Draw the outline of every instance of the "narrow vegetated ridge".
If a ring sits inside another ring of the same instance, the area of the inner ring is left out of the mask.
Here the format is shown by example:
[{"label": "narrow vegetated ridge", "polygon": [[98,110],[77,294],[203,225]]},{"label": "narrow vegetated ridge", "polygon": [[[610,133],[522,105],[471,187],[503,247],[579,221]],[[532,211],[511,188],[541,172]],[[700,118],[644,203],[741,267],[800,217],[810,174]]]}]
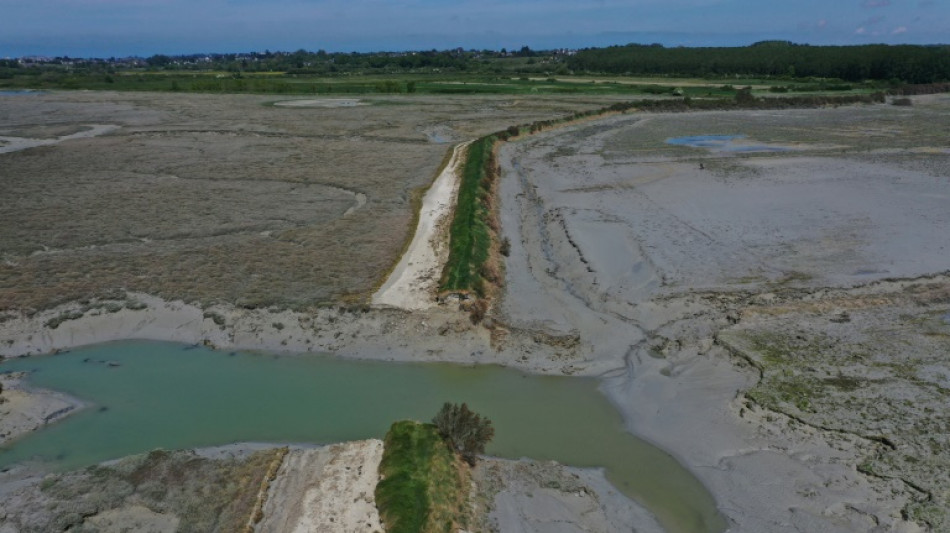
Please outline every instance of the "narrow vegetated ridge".
[{"label": "narrow vegetated ridge", "polygon": [[377,485],[375,496],[381,519],[389,533],[409,533],[455,531],[465,527],[465,509],[468,495],[469,477],[468,467],[441,436],[436,426],[412,421],[400,421],[392,425],[384,440],[384,452],[379,468],[382,479]]}]

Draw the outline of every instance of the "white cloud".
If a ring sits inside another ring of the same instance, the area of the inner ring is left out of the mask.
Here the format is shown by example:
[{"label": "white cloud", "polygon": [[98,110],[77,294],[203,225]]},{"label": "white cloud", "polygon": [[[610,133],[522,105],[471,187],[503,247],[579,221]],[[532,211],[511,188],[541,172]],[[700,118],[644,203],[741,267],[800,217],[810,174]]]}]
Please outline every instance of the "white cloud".
[{"label": "white cloud", "polygon": [[909,30],[904,26],[902,26],[895,28],[891,33],[892,35],[896,35],[905,33]]},{"label": "white cloud", "polygon": [[854,33],[858,35],[864,35],[867,31],[864,27],[860,27],[856,29]]}]

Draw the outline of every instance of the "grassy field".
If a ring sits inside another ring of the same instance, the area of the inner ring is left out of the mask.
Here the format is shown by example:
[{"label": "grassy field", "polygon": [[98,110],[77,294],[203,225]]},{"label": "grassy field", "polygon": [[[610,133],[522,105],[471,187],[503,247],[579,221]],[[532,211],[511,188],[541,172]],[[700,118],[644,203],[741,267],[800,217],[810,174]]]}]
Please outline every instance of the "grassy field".
[{"label": "grassy field", "polygon": [[624,95],[632,98],[653,95],[703,97],[730,97],[741,87],[752,87],[757,94],[848,93],[867,93],[885,88],[879,83],[846,83],[835,80],[742,78],[707,79],[697,78],[628,77],[511,74],[375,74],[324,76],[276,72],[235,73],[214,70],[185,72],[179,71],[147,71],[143,70],[104,74],[50,72],[36,76],[23,75],[0,79],[0,89],[69,89],[247,94],[364,95],[376,94],[465,95]]},{"label": "grassy field", "polygon": [[394,423],[385,438],[384,453],[380,468],[383,479],[377,486],[375,497],[382,519],[389,533],[446,532],[454,531],[465,525],[459,523],[465,513],[468,483],[465,465],[451,450],[439,434],[434,425],[407,421]]},{"label": "grassy field", "polygon": [[304,307],[363,301],[395,263],[413,226],[413,193],[429,184],[453,143],[486,135],[512,124],[562,117],[622,101],[622,97],[573,96],[373,95],[347,107],[274,107],[274,96],[91,91],[0,96],[0,136],[50,139],[87,130],[94,124],[112,124],[118,128],[104,135],[0,154],[4,193],[0,198],[0,311],[40,310],[62,303],[128,290],[199,303],[226,302],[248,307]]}]

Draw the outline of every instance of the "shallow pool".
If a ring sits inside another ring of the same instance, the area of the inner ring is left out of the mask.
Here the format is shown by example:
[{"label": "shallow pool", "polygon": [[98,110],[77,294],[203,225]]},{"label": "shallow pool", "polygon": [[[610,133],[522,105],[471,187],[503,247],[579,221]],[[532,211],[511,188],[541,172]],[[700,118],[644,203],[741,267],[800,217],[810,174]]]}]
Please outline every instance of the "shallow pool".
[{"label": "shallow pool", "polygon": [[49,461],[53,469],[70,469],[156,448],[191,448],[247,441],[326,443],[383,436],[392,422],[401,419],[429,420],[445,401],[464,402],[493,421],[497,433],[487,452],[501,457],[552,460],[579,467],[604,467],[608,478],[623,492],[652,511],[664,527],[673,532],[707,532],[724,530],[724,523],[706,489],[668,454],[624,431],[620,415],[599,391],[596,379],[526,375],[511,369],[489,366],[469,367],[445,364],[407,364],[357,361],[325,356],[287,356],[242,352],[222,352],[168,343],[131,341],[86,347],[69,353],[5,361],[0,371],[32,371],[30,384],[66,392],[87,401],[91,407],[0,449],[0,467],[29,459]]},{"label": "shallow pool", "polygon": [[33,90],[27,89],[21,90],[0,90],[0,96],[6,96],[29,95],[37,95],[46,94],[46,91]]},{"label": "shallow pool", "polygon": [[670,138],[666,140],[667,144],[707,149],[712,151],[725,152],[780,152],[795,151],[793,147],[748,141],[744,141],[748,137],[744,135],[699,135]]}]

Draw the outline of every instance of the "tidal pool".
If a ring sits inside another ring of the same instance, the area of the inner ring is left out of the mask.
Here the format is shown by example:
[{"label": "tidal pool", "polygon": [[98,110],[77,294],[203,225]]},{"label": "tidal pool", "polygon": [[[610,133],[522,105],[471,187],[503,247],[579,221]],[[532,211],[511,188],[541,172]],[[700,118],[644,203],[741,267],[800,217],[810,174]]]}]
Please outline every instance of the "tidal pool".
[{"label": "tidal pool", "polygon": [[744,135],[699,135],[673,138],[666,139],[666,144],[708,149],[712,151],[729,152],[780,152],[795,151],[790,146],[772,145],[766,143],[742,141],[748,137]]},{"label": "tidal pool", "polygon": [[599,391],[595,379],[528,375],[502,367],[391,363],[349,360],[327,356],[293,356],[246,352],[226,352],[168,343],[129,341],[87,347],[67,353],[11,360],[0,363],[0,371],[30,371],[30,385],[66,392],[89,403],[86,409],[0,449],[0,468],[25,460],[40,460],[57,470],[73,469],[148,450],[202,447],[245,441],[327,443],[375,437],[381,438],[392,422],[402,419],[429,420],[445,401],[462,402],[491,419],[497,433],[487,452],[500,457],[551,460],[578,467],[603,467],[609,480],[622,492],[651,510],[669,532],[715,532],[726,526],[704,486],[668,454],[624,431],[620,414]]}]

